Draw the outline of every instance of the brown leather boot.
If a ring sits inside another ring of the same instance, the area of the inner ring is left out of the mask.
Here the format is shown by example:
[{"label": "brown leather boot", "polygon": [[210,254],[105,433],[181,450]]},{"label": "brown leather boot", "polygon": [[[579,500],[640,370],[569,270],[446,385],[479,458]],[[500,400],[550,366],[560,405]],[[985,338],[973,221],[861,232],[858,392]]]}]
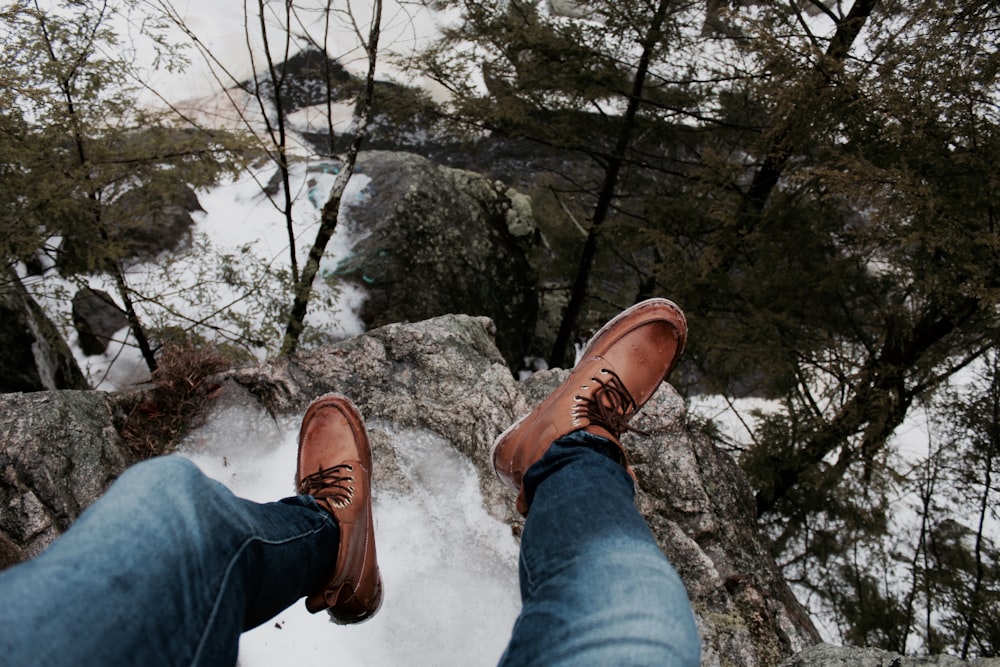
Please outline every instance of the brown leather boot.
[{"label": "brown leather boot", "polygon": [[371,453],[367,434],[361,415],[349,399],[336,393],[315,399],[306,411],[300,430],[296,486],[298,493],[312,496],[320,506],[334,517],[340,526],[339,546],[335,568],[328,581],[306,598],[306,607],[313,614],[326,608],[333,621],[339,624],[359,623],[373,616],[380,607],[382,599],[382,583],[377,563],[371,505]]},{"label": "brown leather boot", "polygon": [[619,440],[633,415],[647,402],[673,367],[683,349],[687,332],[686,318],[676,305],[665,299],[651,299],[632,306],[607,323],[591,340],[580,361],[563,384],[535,408],[500,435],[493,444],[492,461],[499,478],[512,489],[519,491],[517,509],[526,516],[528,510],[522,487],[523,476],[530,466],[540,459],[554,441],[565,435],[581,429],[608,439],[619,448],[622,460],[629,471],[627,455]]}]

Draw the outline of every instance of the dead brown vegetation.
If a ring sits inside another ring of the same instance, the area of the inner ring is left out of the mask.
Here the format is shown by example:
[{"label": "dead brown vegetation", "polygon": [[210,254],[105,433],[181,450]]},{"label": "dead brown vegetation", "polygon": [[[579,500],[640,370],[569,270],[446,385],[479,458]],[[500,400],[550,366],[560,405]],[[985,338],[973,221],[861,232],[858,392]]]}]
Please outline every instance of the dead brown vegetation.
[{"label": "dead brown vegetation", "polygon": [[159,352],[157,369],[152,376],[153,388],[143,393],[130,410],[122,431],[124,438],[137,458],[146,458],[165,453],[174,447],[185,432],[198,425],[203,417],[206,403],[219,393],[221,386],[210,378],[231,365],[230,360],[214,345],[186,341],[166,343]]}]

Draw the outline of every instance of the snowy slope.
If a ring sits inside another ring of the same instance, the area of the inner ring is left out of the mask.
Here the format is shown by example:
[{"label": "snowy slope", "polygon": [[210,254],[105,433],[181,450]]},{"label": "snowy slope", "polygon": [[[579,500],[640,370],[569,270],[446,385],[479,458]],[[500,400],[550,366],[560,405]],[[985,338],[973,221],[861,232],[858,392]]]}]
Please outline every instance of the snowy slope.
[{"label": "snowy slope", "polygon": [[[412,483],[409,489],[376,488],[374,500],[378,554],[385,587],[384,606],[372,620],[356,626],[338,626],[328,622],[326,614],[310,615],[301,601],[242,638],[239,664],[245,667],[285,665],[391,666],[398,665],[431,665],[465,667],[496,664],[506,644],[519,608],[517,581],[517,547],[509,527],[489,516],[484,508],[474,467],[438,436],[422,431],[389,432],[404,473]],[[258,501],[273,501],[291,494],[296,456],[297,419],[275,422],[263,411],[232,409],[214,415],[210,422],[187,437],[181,452],[239,495]],[[386,424],[368,424],[369,428],[387,430]]]}]

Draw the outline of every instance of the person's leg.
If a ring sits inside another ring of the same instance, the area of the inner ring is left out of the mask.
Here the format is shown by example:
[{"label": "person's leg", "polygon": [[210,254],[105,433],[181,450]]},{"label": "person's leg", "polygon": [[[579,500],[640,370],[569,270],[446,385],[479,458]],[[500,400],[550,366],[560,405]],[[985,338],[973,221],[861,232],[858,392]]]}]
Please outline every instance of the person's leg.
[{"label": "person's leg", "polygon": [[205,477],[192,462],[179,457],[166,457],[141,463],[128,470],[70,529],[38,557],[0,573],[0,661],[14,665],[235,665],[240,632],[258,625],[319,586],[334,566],[338,541],[338,523],[306,495],[262,505],[236,497],[221,484]]},{"label": "person's leg", "polygon": [[592,338],[574,369],[548,397],[496,438],[491,456],[498,478],[518,493],[517,508],[526,518],[521,547],[520,574],[523,606],[502,664],[509,665],[662,665],[693,667],[699,663],[700,644],[690,604],[681,581],[661,551],[634,503],[634,486],[627,453],[620,440],[631,419],[653,395],[674,366],[686,342],[687,328],[683,312],[671,301],[655,298],[636,304],[609,321]]},{"label": "person's leg", "polygon": [[619,451],[611,441],[577,430],[554,443],[524,477],[524,491],[530,509],[521,538],[520,581],[523,606],[501,664],[522,667],[529,665],[661,665],[673,667],[698,666],[700,658],[700,642],[690,604],[681,580],[655,542],[649,528],[633,503],[634,487],[630,475],[618,461]]}]

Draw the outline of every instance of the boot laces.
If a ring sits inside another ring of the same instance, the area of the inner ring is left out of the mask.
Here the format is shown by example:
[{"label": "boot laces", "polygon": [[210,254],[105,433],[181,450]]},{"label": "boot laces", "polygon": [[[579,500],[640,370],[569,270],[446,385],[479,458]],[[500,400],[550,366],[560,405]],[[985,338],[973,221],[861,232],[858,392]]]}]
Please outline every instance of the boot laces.
[{"label": "boot laces", "polygon": [[599,371],[608,378],[594,377],[590,379],[599,386],[588,396],[576,395],[578,403],[574,410],[576,415],[585,417],[590,423],[604,427],[617,437],[629,431],[644,435],[644,432],[629,426],[628,422],[638,409],[638,405],[617,373],[609,369],[603,368]]},{"label": "boot laces", "polygon": [[353,484],[355,480],[352,474],[354,467],[349,464],[341,464],[326,468],[320,468],[317,472],[304,477],[299,483],[299,492],[316,498],[329,500],[332,504],[340,508],[348,506],[352,501],[355,490]]}]

